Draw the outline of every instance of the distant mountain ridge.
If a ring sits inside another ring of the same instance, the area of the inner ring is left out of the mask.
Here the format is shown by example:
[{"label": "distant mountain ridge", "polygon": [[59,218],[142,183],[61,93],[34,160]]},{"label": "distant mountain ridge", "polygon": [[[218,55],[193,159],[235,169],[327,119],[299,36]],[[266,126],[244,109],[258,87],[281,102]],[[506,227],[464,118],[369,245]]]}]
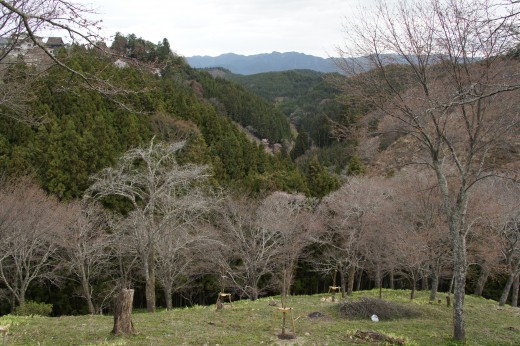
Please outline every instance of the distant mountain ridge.
[{"label": "distant mountain ridge", "polygon": [[206,56],[198,56],[186,57],[188,64],[194,68],[201,68],[222,67],[236,74],[248,75],[267,72],[274,72],[304,69],[327,73],[336,72],[340,72],[340,70],[335,64],[332,58],[323,58],[302,53],[292,52],[282,53],[278,52],[260,54],[247,56],[231,53],[223,54],[216,57]]}]

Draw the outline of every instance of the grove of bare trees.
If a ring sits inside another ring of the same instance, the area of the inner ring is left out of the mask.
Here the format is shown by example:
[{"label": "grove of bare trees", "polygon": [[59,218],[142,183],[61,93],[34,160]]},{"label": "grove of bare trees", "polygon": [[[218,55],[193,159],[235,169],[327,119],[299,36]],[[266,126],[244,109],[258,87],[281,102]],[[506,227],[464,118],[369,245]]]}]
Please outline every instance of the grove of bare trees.
[{"label": "grove of bare trees", "polygon": [[[450,234],[454,276],[453,337],[458,340],[465,339],[463,308],[468,264],[467,241],[471,226],[466,219],[472,189],[486,177],[494,174],[494,161],[490,156],[500,145],[518,131],[519,117],[518,91],[520,84],[519,64],[509,64],[508,56],[518,45],[518,3],[514,1],[497,4],[486,0],[430,0],[401,2],[390,5],[383,1],[369,14],[358,15],[344,26],[349,38],[345,46],[337,49],[344,59],[338,63],[348,75],[363,72],[346,90],[364,99],[383,115],[390,118],[388,130],[408,137],[420,151],[415,155],[409,155],[408,162],[429,167],[435,175]],[[361,66],[352,56],[366,56],[368,61]]]},{"label": "grove of bare trees", "polygon": [[[319,202],[301,195],[278,192],[255,199],[230,195],[217,199],[206,182],[205,166],[177,165],[174,155],[182,148],[182,143],[167,144],[153,141],[148,146],[128,151],[115,166],[95,176],[87,198],[81,201],[59,202],[27,179],[4,183],[0,192],[0,229],[1,233],[0,286],[13,308],[24,303],[28,289],[42,284],[53,285],[59,289],[67,282],[73,282],[89,313],[102,313],[115,307],[127,315],[115,316],[114,333],[135,333],[130,316],[132,301],[117,301],[113,307],[108,304],[115,297],[133,299],[133,292],[142,290],[152,313],[159,299],[150,293],[150,289],[163,291],[165,308],[174,308],[172,297],[176,291],[189,293],[194,282],[203,278],[220,282],[224,289],[237,297],[256,299],[263,295],[282,292],[281,282],[286,282],[288,295],[292,283],[302,279],[296,275],[297,268],[311,263],[311,272],[321,272],[325,278],[337,270],[343,294],[366,288],[392,288],[409,289],[412,300],[416,290],[430,290],[432,300],[438,299],[438,290],[449,291],[455,268],[452,261],[447,221],[442,212],[443,204],[435,178],[428,170],[404,169],[393,177],[350,177],[340,189]],[[520,251],[518,233],[519,188],[517,183],[496,177],[472,189],[466,216],[468,225],[467,252],[468,264],[481,275],[472,279],[480,294],[489,282],[488,276],[503,277],[503,291],[499,304],[518,305],[518,278]],[[119,207],[109,214],[90,197]]]}]

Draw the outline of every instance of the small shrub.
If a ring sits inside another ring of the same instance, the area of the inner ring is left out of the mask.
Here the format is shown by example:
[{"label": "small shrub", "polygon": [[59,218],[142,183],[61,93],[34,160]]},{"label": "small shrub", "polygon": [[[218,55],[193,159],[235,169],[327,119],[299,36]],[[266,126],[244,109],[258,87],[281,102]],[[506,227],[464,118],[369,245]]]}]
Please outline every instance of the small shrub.
[{"label": "small shrub", "polygon": [[28,301],[22,305],[18,306],[15,310],[13,314],[17,316],[31,316],[35,315],[40,316],[50,316],[53,306],[52,304],[40,303],[32,301]]},{"label": "small shrub", "polygon": [[419,316],[418,312],[412,308],[375,298],[362,297],[357,301],[348,301],[340,304],[340,316],[349,319],[369,319],[374,314],[378,316],[379,320],[388,320],[404,318],[413,318]]}]

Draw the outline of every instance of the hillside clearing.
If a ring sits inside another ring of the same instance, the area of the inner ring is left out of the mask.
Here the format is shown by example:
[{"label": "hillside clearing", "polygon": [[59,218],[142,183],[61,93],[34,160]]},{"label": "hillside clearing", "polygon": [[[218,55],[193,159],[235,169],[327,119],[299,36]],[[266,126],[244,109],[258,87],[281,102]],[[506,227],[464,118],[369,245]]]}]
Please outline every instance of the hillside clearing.
[{"label": "hillside clearing", "polygon": [[[8,338],[8,345],[235,345],[271,344],[292,345],[367,345],[370,341],[357,339],[354,335],[358,330],[366,331],[371,330],[396,338],[405,339],[405,345],[441,345],[454,344],[450,341],[452,330],[452,310],[443,303],[429,304],[427,292],[418,292],[418,297],[410,303],[408,291],[383,290],[383,299],[416,309],[421,314],[418,318],[375,322],[368,320],[348,320],[340,318],[338,304],[322,300],[327,295],[295,296],[288,298],[288,306],[293,307],[297,339],[289,341],[279,341],[272,331],[275,307],[269,306],[269,298],[263,298],[256,301],[237,301],[221,310],[217,311],[214,306],[198,306],[191,308],[182,308],[150,314],[138,311],[133,313],[133,322],[140,335],[133,337],[115,337],[110,334],[113,320],[111,316],[66,316],[53,318],[0,316],[0,325],[11,323]],[[468,296],[466,302],[468,345],[518,345],[520,341],[520,309],[508,307],[498,308],[496,301]],[[354,292],[354,299],[365,297],[377,297],[377,290]],[[312,318],[307,315],[319,311],[323,316]],[[280,314],[276,315],[276,324],[281,324]]]}]

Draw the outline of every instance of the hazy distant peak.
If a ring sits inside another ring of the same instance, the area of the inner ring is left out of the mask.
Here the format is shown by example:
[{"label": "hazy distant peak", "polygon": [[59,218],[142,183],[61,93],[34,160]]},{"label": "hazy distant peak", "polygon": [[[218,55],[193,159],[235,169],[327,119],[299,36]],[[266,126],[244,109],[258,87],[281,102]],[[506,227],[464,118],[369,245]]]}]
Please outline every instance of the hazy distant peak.
[{"label": "hazy distant peak", "polygon": [[241,74],[245,75],[268,72],[284,71],[298,69],[305,69],[328,73],[329,72],[340,72],[332,60],[332,59],[319,57],[297,52],[284,52],[284,53],[273,51],[274,52],[246,56],[233,53],[227,53],[215,57],[205,56],[194,56],[186,58],[187,62],[194,68],[200,68],[221,67],[227,69],[236,74]]}]

